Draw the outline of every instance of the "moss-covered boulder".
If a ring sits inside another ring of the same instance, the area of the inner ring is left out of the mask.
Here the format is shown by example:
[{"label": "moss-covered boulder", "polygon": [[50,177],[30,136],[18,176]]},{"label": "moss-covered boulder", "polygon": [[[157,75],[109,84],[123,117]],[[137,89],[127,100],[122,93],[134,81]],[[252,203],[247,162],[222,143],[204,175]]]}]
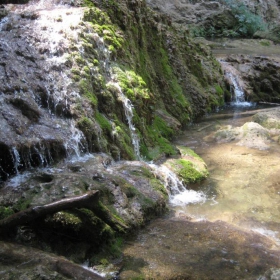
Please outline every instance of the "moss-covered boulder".
[{"label": "moss-covered boulder", "polygon": [[189,148],[181,146],[176,147],[179,149],[181,155],[180,158],[175,158],[167,159],[164,164],[166,166],[171,169],[174,173],[178,175],[179,177],[183,182],[183,183],[188,184],[198,183],[207,178],[208,174],[208,172],[207,167],[205,163],[194,151]]}]

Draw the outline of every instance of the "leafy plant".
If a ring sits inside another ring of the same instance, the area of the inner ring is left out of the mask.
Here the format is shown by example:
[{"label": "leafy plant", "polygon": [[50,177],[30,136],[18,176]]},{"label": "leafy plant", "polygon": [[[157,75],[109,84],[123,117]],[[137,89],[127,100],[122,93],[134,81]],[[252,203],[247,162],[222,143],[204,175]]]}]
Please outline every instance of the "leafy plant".
[{"label": "leafy plant", "polygon": [[238,23],[234,31],[235,32],[236,32],[239,36],[252,37],[255,32],[261,30],[265,30],[267,27],[261,16],[258,15],[253,13],[245,4],[236,0],[224,0],[225,4],[230,8],[231,12],[235,17],[237,19]]}]

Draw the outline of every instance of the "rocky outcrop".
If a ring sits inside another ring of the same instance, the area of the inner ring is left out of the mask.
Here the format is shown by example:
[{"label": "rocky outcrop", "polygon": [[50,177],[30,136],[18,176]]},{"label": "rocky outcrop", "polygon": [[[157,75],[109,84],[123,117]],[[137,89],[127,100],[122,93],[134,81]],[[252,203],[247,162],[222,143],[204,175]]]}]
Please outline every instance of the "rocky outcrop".
[{"label": "rocky outcrop", "polygon": [[[195,0],[197,1],[187,1],[181,0],[175,1],[167,0],[163,1],[153,0],[148,0],[147,3],[154,9],[168,15],[182,28],[190,29],[194,36],[219,37],[244,37],[248,36],[252,37],[254,33],[258,30],[257,25],[260,24],[259,31],[266,27],[264,23],[268,23],[268,27],[269,29],[273,28],[279,24],[280,9],[280,5],[279,1],[273,0],[268,1],[250,0],[241,1],[235,0],[213,1]],[[276,32],[270,31],[268,32],[258,32],[258,38],[265,38],[278,41],[280,36]],[[244,22],[254,23],[250,26]],[[259,23],[263,20],[263,24]],[[247,20],[243,21],[245,17]]]},{"label": "rocky outcrop", "polygon": [[[280,85],[280,62],[278,58],[268,58],[264,56],[235,55],[230,55],[223,59],[228,64],[233,68],[235,73],[239,78],[242,82],[242,86],[247,96],[247,99],[253,102],[266,102],[279,103],[280,101],[279,89]],[[224,66],[225,72],[226,70],[226,66]]]},{"label": "rocky outcrop", "polygon": [[[32,0],[23,5],[8,4],[0,7],[0,106],[1,110],[0,153],[0,171],[1,179],[0,212],[1,220],[17,212],[24,214],[65,199],[73,199],[91,191],[98,191],[100,196],[96,207],[87,205],[59,211],[24,220],[24,224],[13,225],[9,233],[1,232],[1,238],[61,254],[80,263],[86,259],[96,264],[95,256],[104,245],[109,255],[116,256],[119,251],[119,242],[123,235],[143,225],[150,219],[166,211],[168,196],[163,180],[154,169],[142,160],[162,159],[166,156],[180,157],[179,151],[170,141],[187,123],[224,102],[224,82],[220,67],[208,48],[192,41],[187,34],[174,29],[169,18],[154,12],[142,1],[60,1],[52,0],[42,1]],[[183,178],[187,180],[186,171]]]},{"label": "rocky outcrop", "polygon": [[280,137],[280,111],[277,107],[272,109],[268,109],[253,115],[251,122],[246,122],[243,126],[239,127],[233,127],[231,126],[223,127],[210,137],[214,138],[217,142],[221,143],[225,143],[234,141],[238,145],[261,150],[266,150],[271,148],[274,143],[279,143]]},{"label": "rocky outcrop", "polygon": [[[1,15],[0,29],[1,37],[0,57],[1,109],[2,113],[0,139],[1,150],[0,163],[0,173],[2,181],[19,171],[38,166],[44,166],[55,163],[63,158],[88,152],[105,152],[110,154],[116,159],[136,159],[136,155],[132,137],[139,138],[138,148],[143,158],[152,159],[167,154],[175,154],[176,150],[169,141],[175,133],[189,121],[223,103],[223,80],[219,66],[211,55],[209,49],[191,41],[185,33],[179,33],[172,28],[169,18],[153,12],[140,0],[131,5],[125,2],[83,1],[72,2],[51,0],[38,2],[34,0],[25,5],[6,5],[0,7]],[[127,116],[125,100],[122,94],[131,101],[131,116]],[[130,131],[129,122],[135,129],[135,133]],[[170,119],[176,126],[170,124]]]}]

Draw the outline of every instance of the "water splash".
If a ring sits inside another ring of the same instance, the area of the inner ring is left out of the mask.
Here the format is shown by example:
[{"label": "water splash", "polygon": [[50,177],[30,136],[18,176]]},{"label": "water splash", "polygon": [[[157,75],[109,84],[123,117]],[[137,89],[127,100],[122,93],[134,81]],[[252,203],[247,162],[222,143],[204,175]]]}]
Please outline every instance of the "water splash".
[{"label": "water splash", "polygon": [[172,205],[176,206],[185,205],[193,203],[203,203],[206,201],[206,197],[204,193],[186,189],[185,185],[183,183],[177,176],[177,175],[168,168],[167,167],[162,165],[158,166],[154,164],[149,164],[149,165],[153,170],[156,177],[157,177],[163,182],[166,189],[169,195],[169,200]]}]

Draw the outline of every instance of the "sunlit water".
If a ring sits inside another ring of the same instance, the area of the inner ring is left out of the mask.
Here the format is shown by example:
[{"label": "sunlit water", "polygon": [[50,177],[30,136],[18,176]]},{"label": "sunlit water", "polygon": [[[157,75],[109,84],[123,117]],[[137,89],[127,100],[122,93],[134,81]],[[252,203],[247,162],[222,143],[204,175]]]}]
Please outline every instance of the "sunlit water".
[{"label": "sunlit water", "polygon": [[269,149],[262,151],[239,146],[235,142],[225,143],[217,143],[213,135],[220,127],[226,125],[241,126],[246,122],[251,120],[251,116],[261,109],[254,107],[231,107],[209,116],[199,123],[191,126],[185,133],[176,140],[176,144],[192,148],[204,159],[211,175],[201,185],[193,187],[197,192],[192,193],[197,197],[201,193],[201,198],[171,203],[171,214],[167,217],[152,222],[126,245],[124,251],[124,266],[120,275],[120,279],[267,279],[277,279],[280,266],[280,253],[279,249],[280,241],[280,145],[272,142]]}]

